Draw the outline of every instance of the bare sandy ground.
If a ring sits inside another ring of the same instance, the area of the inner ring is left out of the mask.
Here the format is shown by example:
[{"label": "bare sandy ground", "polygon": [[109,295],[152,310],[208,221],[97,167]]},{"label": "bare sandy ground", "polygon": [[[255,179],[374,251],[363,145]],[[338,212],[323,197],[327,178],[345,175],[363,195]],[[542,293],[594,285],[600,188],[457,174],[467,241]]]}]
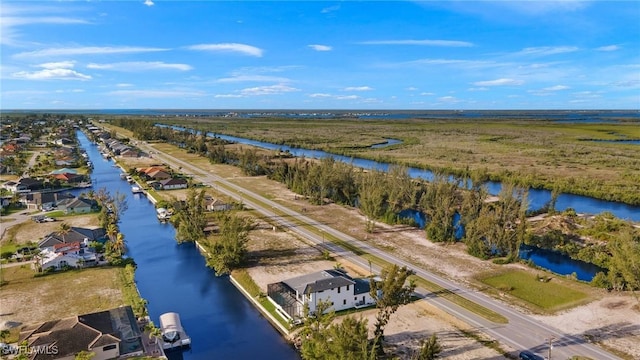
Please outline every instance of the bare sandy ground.
[{"label": "bare sandy ground", "polygon": [[[369,234],[364,231],[365,218],[355,209],[332,204],[321,206],[314,206],[302,200],[283,186],[272,182],[256,183],[255,179],[242,179],[235,177],[234,181],[240,184],[252,183],[250,187],[271,195],[273,199],[298,210],[304,209],[306,215],[329,225],[358,238],[363,239],[432,271],[470,286],[479,286],[473,277],[479,273],[501,269],[499,265],[478,259],[467,254],[463,244],[445,245],[430,242],[425,238],[424,231],[404,226],[392,226],[378,223],[373,234]],[[640,359],[640,302],[630,294],[612,293],[586,286],[584,289],[596,300],[584,305],[552,315],[534,315],[537,319],[555,327],[564,332],[600,343],[605,347],[626,354],[628,358]],[[265,289],[267,283],[325,268],[329,264],[309,262],[303,266],[298,263],[297,268],[281,267],[252,268],[250,272],[258,284]],[[400,352],[406,351],[402,346],[406,341],[417,347],[417,341],[411,333],[402,329],[431,325],[430,321],[417,321],[409,315],[404,323],[401,316],[388,328],[389,334],[396,334],[388,339],[398,344]],[[464,351],[460,358],[490,358],[494,356],[489,354],[485,356],[469,355]],[[516,264],[509,266],[530,271],[536,271],[525,266]],[[447,320],[440,324],[446,328]],[[366,275],[366,270],[361,269],[362,275]],[[526,313],[531,313],[525,309],[519,309]]]},{"label": "bare sandy ground", "polygon": [[11,227],[16,226],[20,226],[20,230],[15,232],[14,241],[18,244],[23,244],[32,241],[37,242],[42,239],[47,235],[58,230],[62,222],[66,223],[71,226],[77,227],[94,228],[98,227],[98,222],[96,214],[88,214],[86,215],[77,215],[60,218],[60,220],[53,222],[36,223],[28,219],[22,222],[14,222],[14,221],[2,223],[2,227],[6,227],[6,231],[3,232],[2,238],[0,238],[0,243],[7,241],[10,233]]}]

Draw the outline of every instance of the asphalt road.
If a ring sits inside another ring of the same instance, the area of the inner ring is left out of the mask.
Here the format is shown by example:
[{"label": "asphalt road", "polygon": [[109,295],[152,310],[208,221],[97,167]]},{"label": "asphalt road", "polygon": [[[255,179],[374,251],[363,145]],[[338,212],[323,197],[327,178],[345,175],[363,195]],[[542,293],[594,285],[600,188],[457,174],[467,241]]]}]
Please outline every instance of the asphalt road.
[{"label": "asphalt road", "polygon": [[[504,316],[509,320],[508,324],[496,324],[445,299],[431,294],[419,288],[417,292],[427,301],[442,309],[502,343],[516,350],[528,350],[547,358],[550,337],[553,345],[551,353],[553,359],[567,359],[577,355],[599,360],[620,359],[620,358],[588,342],[582,337],[564,333],[555,328],[538,321],[482,293],[436,275],[376,248],[290,209],[232,183],[217,175],[205,172],[189,163],[160,152],[144,143],[139,143],[141,147],[148,151],[154,151],[154,157],[159,159],[176,168],[181,167],[183,171],[189,171],[196,179],[214,187],[218,191],[241,201],[247,206],[273,219],[278,225],[288,229],[321,246],[360,265],[365,269],[369,267],[368,261],[335,244],[325,241],[324,233],[348,242],[352,245],[392,263],[412,269],[419,276],[443,287]],[[284,214],[314,226],[321,231],[322,236],[297,225],[278,214]],[[374,272],[379,273],[380,269],[374,266]],[[216,186],[216,183],[226,186]],[[230,192],[227,188],[235,189]]]}]

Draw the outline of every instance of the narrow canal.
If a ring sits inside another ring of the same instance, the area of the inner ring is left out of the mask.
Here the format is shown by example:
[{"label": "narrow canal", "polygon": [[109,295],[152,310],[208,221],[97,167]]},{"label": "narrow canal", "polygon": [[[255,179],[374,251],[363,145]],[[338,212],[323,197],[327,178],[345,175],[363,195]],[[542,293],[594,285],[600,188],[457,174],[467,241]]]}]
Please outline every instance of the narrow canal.
[{"label": "narrow canal", "polygon": [[117,192],[127,195],[128,208],[119,226],[128,245],[128,255],[134,258],[137,264],[136,281],[141,294],[148,302],[149,315],[157,325],[160,314],[167,312],[179,312],[184,329],[192,338],[192,348],[182,353],[172,354],[171,359],[200,359],[204,360],[219,359],[300,359],[296,352],[246,298],[232,285],[227,277],[216,277],[213,271],[206,267],[204,258],[193,244],[178,245],[174,239],[175,231],[171,225],[159,223],[156,218],[154,205],[144,196],[132,194],[128,183],[119,177],[120,171],[113,162],[103,159],[97,148],[83,133],[78,131],[77,135],[81,146],[87,153],[94,166],[92,177],[94,191],[105,187],[113,196]]}]

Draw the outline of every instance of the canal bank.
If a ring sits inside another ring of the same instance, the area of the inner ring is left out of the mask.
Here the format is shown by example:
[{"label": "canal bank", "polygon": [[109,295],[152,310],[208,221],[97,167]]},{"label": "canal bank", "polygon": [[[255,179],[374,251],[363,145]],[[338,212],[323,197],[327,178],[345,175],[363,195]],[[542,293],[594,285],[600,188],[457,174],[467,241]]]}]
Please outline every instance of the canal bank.
[{"label": "canal bank", "polygon": [[117,193],[124,194],[127,200],[128,207],[119,226],[127,241],[128,255],[134,258],[137,264],[136,283],[141,294],[148,302],[149,317],[156,322],[160,315],[167,312],[176,312],[180,314],[182,324],[192,339],[191,350],[179,354],[181,358],[190,359],[240,358],[299,359],[298,355],[266,318],[234,286],[227,277],[216,277],[212,269],[207,268],[205,260],[193,243],[177,244],[175,240],[175,229],[169,224],[160,224],[156,218],[154,204],[143,195],[131,193],[130,184],[120,178],[121,171],[112,161],[102,158],[96,146],[83,133],[78,132],[78,139],[94,164],[94,190],[105,187],[113,196]]}]

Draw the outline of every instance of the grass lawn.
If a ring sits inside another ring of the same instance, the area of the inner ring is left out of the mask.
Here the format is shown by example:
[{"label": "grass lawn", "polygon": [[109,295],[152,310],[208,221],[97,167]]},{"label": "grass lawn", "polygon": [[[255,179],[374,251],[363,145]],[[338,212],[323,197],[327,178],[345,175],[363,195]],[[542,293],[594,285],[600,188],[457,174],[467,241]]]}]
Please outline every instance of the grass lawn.
[{"label": "grass lawn", "polygon": [[588,294],[578,289],[580,284],[573,283],[554,276],[548,276],[552,279],[547,282],[538,280],[536,276],[521,270],[510,270],[501,273],[482,276],[478,279],[483,283],[488,285],[501,292],[507,293],[531,305],[536,309],[551,312],[566,308],[587,301],[589,298]]},{"label": "grass lawn", "polygon": [[2,277],[6,283],[0,287],[0,302],[2,310],[0,321],[8,320],[20,322],[25,324],[62,318],[80,314],[95,312],[125,305],[118,277],[121,268],[107,267],[99,267],[80,270],[73,270],[34,278],[34,272],[27,263],[21,266],[2,267]]}]

